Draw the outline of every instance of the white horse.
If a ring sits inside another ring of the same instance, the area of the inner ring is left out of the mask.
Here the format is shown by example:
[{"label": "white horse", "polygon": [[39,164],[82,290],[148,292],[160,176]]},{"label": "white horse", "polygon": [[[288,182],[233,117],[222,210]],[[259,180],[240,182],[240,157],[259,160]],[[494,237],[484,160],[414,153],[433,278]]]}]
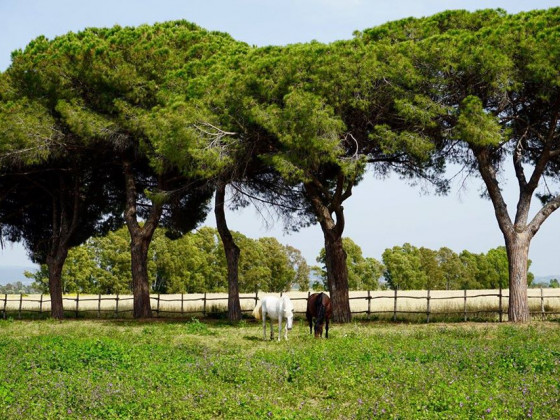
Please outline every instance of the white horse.
[{"label": "white horse", "polygon": [[282,319],[286,317],[285,338],[288,341],[288,330],[292,330],[294,308],[290,299],[286,296],[279,297],[273,296],[266,296],[261,299],[253,311],[253,315],[257,320],[262,319],[263,321],[263,339],[266,340],[266,320],[267,314],[270,319],[270,338],[273,339],[273,320],[278,320],[278,341],[281,341]]}]

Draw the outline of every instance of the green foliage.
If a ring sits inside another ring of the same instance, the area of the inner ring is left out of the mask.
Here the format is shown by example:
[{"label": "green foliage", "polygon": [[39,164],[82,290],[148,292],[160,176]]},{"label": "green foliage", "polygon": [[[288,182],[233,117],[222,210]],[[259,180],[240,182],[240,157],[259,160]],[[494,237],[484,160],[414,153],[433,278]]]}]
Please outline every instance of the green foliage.
[{"label": "green foliage", "polygon": [[104,116],[87,109],[79,100],[75,99],[71,101],[60,100],[57,104],[55,110],[64,120],[64,121],[73,132],[84,139],[96,139],[109,140],[118,135],[118,126],[112,121]]},{"label": "green foliage", "polygon": [[558,385],[560,346],[559,329],[546,322],[524,328],[507,325],[460,325],[452,328],[440,325],[398,326],[358,324],[338,325],[331,329],[328,340],[314,340],[305,325],[295,322],[289,342],[273,343],[262,341],[262,327],[258,322],[235,326],[194,321],[184,323],[159,323],[151,325],[136,322],[112,323],[86,322],[72,323],[0,321],[0,408],[5,419],[28,418],[227,418],[339,418],[479,418],[493,416],[497,418],[557,418],[560,414]]},{"label": "green foliage", "polygon": [[281,145],[272,157],[272,161],[281,174],[293,183],[309,181],[309,173],[317,171],[324,164],[336,164],[344,152],[340,146],[340,138],[344,128],[343,124],[334,114],[333,110],[323,102],[321,98],[306,92],[294,91],[283,97],[283,108],[271,104],[266,110],[255,110],[255,118],[265,129],[277,136]]},{"label": "green foliage", "polygon": [[0,101],[0,169],[4,172],[9,165],[34,164],[44,161],[52,151],[60,137],[55,128],[54,120],[43,106],[38,102],[23,98],[16,100]]},{"label": "green foliage", "polygon": [[156,232],[156,237],[153,244],[154,254],[154,262],[157,267],[157,274],[156,281],[158,285],[157,290],[163,293],[188,293],[208,291],[227,291],[225,259],[220,255],[220,248],[216,230],[205,227],[200,229],[195,233],[190,233],[172,242],[163,234]]},{"label": "green foliage", "polygon": [[478,147],[491,146],[499,146],[503,138],[498,120],[493,116],[484,112],[481,101],[478,97],[470,96],[463,100],[457,124],[457,137],[461,139],[468,139],[468,143]]},{"label": "green foliage", "polygon": [[459,255],[447,247],[442,247],[437,251],[436,258],[437,264],[442,274],[442,288],[448,290],[459,285],[464,284],[465,269],[464,264]]},{"label": "green foliage", "polygon": [[[124,294],[129,293],[132,281],[130,251],[130,238],[128,230],[124,227],[103,237],[92,237],[82,245],[75,247],[70,250],[62,272],[62,285],[64,293]],[[48,271],[46,265],[41,265],[41,269],[30,276],[35,280],[34,286],[48,293]],[[150,259],[148,266],[150,278],[154,278],[155,270],[155,264]]]},{"label": "green foliage", "polygon": [[[489,250],[486,255],[486,259],[490,267],[488,279],[489,288],[507,288],[509,280],[509,266],[506,248],[502,246],[497,248]],[[530,282],[528,282],[529,286]]]},{"label": "green foliage", "polygon": [[253,292],[258,289],[266,288],[266,283],[271,274],[270,269],[267,265],[262,263],[266,257],[264,250],[259,241],[249,238],[238,232],[233,232],[232,234],[237,245],[240,249],[239,272],[239,283],[240,291],[247,292]]},{"label": "green foliage", "polygon": [[474,31],[486,26],[490,25],[495,22],[500,22],[506,14],[505,10],[499,9],[494,10],[488,9],[474,12],[469,12],[465,10],[452,10],[446,11],[424,18],[414,18],[412,17],[386,23],[377,27],[364,30],[362,33],[358,32],[354,35],[370,42],[389,42],[393,43],[414,40],[420,40],[427,39],[433,36],[445,34],[446,32],[469,31]]},{"label": "green foliage", "polygon": [[188,334],[203,335],[216,335],[215,331],[209,328],[207,324],[201,322],[196,318],[192,318],[190,322],[186,323],[185,329]]},{"label": "green foliage", "polygon": [[377,125],[370,135],[370,139],[378,142],[383,153],[390,155],[399,153],[402,150],[407,150],[410,154],[420,158],[421,159],[427,159],[434,146],[430,138],[426,136],[412,132],[405,131],[397,132],[392,131],[388,125]]},{"label": "green foliage", "polygon": [[165,157],[165,162],[171,162],[179,168],[182,172],[201,177],[208,177],[216,176],[226,166],[232,163],[227,152],[232,142],[227,135],[215,127],[212,123],[219,125],[210,114],[202,112],[198,104],[173,103],[168,107],[156,108],[153,115],[141,123],[144,127],[144,131],[153,141],[154,147],[160,155]]},{"label": "green foliage", "polygon": [[424,289],[428,281],[427,273],[423,270],[419,250],[407,242],[402,247],[396,246],[391,249],[386,249],[381,257],[386,268],[384,275],[385,279],[392,289]]},{"label": "green foliage", "polygon": [[270,276],[266,282],[268,291],[275,292],[280,292],[290,290],[295,278],[296,273],[290,262],[289,256],[286,251],[285,247],[272,237],[268,237],[266,238],[259,238],[258,241],[263,250],[263,253],[266,257],[265,261],[270,273]]},{"label": "green foliage", "polygon": [[289,257],[291,266],[295,269],[295,281],[293,281],[293,284],[297,285],[300,291],[305,291],[309,290],[309,282],[311,270],[306,261],[299,250],[291,246],[287,245],[285,249]]}]

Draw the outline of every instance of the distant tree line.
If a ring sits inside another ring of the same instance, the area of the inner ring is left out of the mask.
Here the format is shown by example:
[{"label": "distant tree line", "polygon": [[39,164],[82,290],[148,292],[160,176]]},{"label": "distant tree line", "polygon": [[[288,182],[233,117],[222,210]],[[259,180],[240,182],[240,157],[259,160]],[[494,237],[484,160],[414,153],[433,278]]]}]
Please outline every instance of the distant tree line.
[{"label": "distant tree line", "polygon": [[[486,289],[508,288],[509,267],[506,249],[502,246],[478,254],[465,250],[458,254],[445,246],[436,251],[425,247],[418,248],[407,242],[403,245],[385,249],[382,255],[382,263],[373,258],[362,257],[362,249],[349,238],[344,238],[344,248],[347,253],[347,262],[350,290],[374,290],[380,287],[384,288],[404,290],[441,290]],[[318,279],[313,286],[317,289],[326,289],[325,252],[323,248],[317,260],[322,266],[312,267],[312,271]],[[528,282],[531,286],[534,279],[533,273],[527,272]],[[550,287],[555,287],[555,282],[551,280]],[[531,261],[527,263],[530,268]]]},{"label": "distant tree line", "polygon": [[20,281],[6,284],[4,285],[0,285],[0,293],[9,294],[26,294],[41,293],[43,292],[42,288],[37,288],[35,284],[29,285],[24,284]]},{"label": "distant tree line", "polygon": [[[163,230],[156,231],[148,256],[148,275],[151,293],[181,293],[226,292],[228,288],[227,277],[227,265],[222,244],[216,228],[204,227],[174,240],[169,239]],[[129,250],[130,236],[125,227],[101,237],[90,238],[83,244],[71,249],[62,273],[63,293],[126,294],[132,292],[132,278],[130,270],[130,254]],[[302,290],[309,289],[309,275],[310,269],[298,249],[279,243],[275,238],[269,237],[251,239],[237,232],[231,232],[242,250],[239,265],[239,287],[241,292],[253,292],[257,289],[270,292],[280,292],[290,290],[295,284]],[[48,292],[48,268],[44,264],[36,273],[26,272],[27,277],[34,280],[33,287],[44,292]]]},{"label": "distant tree line", "polygon": [[[349,290],[375,290],[381,288],[405,290],[426,290],[487,289],[506,288],[508,283],[508,262],[505,247],[498,247],[485,253],[476,254],[465,250],[458,254],[446,247],[435,250],[423,247],[418,248],[408,243],[384,250],[381,262],[374,258],[364,257],[361,248],[349,238],[344,238],[344,248],[347,253],[347,267],[349,275]],[[148,256],[148,273],[151,293],[182,293],[227,292],[227,264],[222,243],[216,228],[204,227],[174,240],[167,237],[164,230],[156,231]],[[317,261],[320,265],[309,267],[298,249],[281,243],[270,237],[251,239],[238,232],[231,232],[240,248],[239,271],[239,287],[241,292],[252,292],[258,289],[267,292],[287,291],[295,287],[300,290],[327,290],[327,279],[324,248],[320,251]],[[126,294],[132,291],[128,244],[130,237],[125,227],[101,237],[90,238],[83,244],[70,250],[62,275],[63,293]],[[48,269],[45,264],[36,273],[26,272],[26,276],[35,282],[25,289],[21,283],[7,287],[8,293],[48,292]],[[528,271],[529,286],[533,283],[534,275]],[[557,280],[550,282],[550,287],[556,287]]]},{"label": "distant tree line", "polygon": [[[386,282],[391,289],[427,289],[436,290],[471,289],[487,289],[508,288],[509,268],[506,248],[502,246],[492,249],[485,253],[476,254],[465,250],[458,254],[446,247],[435,250],[423,247],[418,248],[408,243],[384,250],[382,258],[385,267],[384,276]],[[527,276],[529,286],[533,281],[534,275],[528,271]],[[532,263],[529,259],[528,266]]]},{"label": "distant tree line", "polygon": [[546,281],[538,281],[540,282],[533,281],[530,286],[532,288],[541,288],[539,287],[548,288],[560,288],[560,282],[557,278],[553,278]]}]

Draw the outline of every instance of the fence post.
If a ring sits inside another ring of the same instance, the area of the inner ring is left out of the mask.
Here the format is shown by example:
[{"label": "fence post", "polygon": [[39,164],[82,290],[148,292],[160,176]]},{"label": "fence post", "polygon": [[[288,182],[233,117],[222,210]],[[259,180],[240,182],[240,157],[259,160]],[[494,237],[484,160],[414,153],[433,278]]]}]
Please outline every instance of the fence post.
[{"label": "fence post", "polygon": [[258,303],[258,288],[255,288],[255,309]]},{"label": "fence post", "polygon": [[18,314],[18,318],[21,319],[22,305],[23,298],[23,294],[21,292],[20,294],[20,298]]},{"label": "fence post", "polygon": [[101,314],[101,295],[99,292],[98,297],[98,304],[97,317],[100,318]]},{"label": "fence post", "polygon": [[371,309],[371,293],[369,289],[368,292],[367,298],[368,302],[367,317],[368,321],[370,319]]},{"label": "fence post", "polygon": [[7,299],[7,292],[5,295],[3,309],[3,319],[6,319],[6,315]]},{"label": "fence post", "polygon": [[157,298],[156,315],[158,317],[159,317],[160,309],[160,293],[158,293]]},{"label": "fence post", "polygon": [[430,290],[428,287],[427,294],[427,323],[429,323],[430,317]]},{"label": "fence post", "polygon": [[396,321],[397,315],[397,288],[395,288],[394,291],[394,308],[393,321]]},{"label": "fence post", "polygon": [[42,292],[40,296],[39,309],[39,313],[42,314],[43,299],[43,295]]},{"label": "fence post", "polygon": [[115,316],[116,317],[118,318],[119,300],[119,295],[117,292],[116,299]]},{"label": "fence post", "polygon": [[181,314],[183,317],[184,313],[184,293],[181,293]]},{"label": "fence post", "polygon": [[467,291],[468,290],[464,289],[464,320],[466,323],[467,319]]},{"label": "fence post", "polygon": [[79,308],[79,291],[77,294],[76,301],[76,305],[75,310],[76,318],[78,318]]},{"label": "fence post", "polygon": [[501,323],[503,319],[503,314],[502,299],[503,295],[502,291],[502,287],[500,284],[499,293],[499,322]]},{"label": "fence post", "polygon": [[544,299],[543,292],[543,288],[541,285],[540,289],[540,293],[541,307],[541,314],[543,321],[545,318],[545,314]]},{"label": "fence post", "polygon": [[208,293],[204,292],[203,303],[203,316],[206,317],[207,300],[206,299],[207,294]]}]

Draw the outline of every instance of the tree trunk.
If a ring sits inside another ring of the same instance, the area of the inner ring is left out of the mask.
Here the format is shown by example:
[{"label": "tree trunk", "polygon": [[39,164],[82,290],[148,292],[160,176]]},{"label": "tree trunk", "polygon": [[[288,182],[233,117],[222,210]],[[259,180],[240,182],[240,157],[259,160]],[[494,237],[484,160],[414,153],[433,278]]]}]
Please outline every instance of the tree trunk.
[{"label": "tree trunk", "polygon": [[332,232],[324,232],[326,257],[327,277],[327,282],[333,309],[333,322],[347,323],[351,321],[351,314],[349,302],[348,269],[346,264],[347,254],[343,248],[342,237],[338,235],[333,235]]},{"label": "tree trunk", "polygon": [[239,295],[238,268],[240,249],[235,243],[230,231],[227,225],[224,208],[225,196],[225,183],[220,183],[216,191],[215,206],[215,214],[217,226],[224,248],[227,264],[228,294],[228,320],[233,322],[241,320],[241,311]]},{"label": "tree trunk", "polygon": [[510,322],[530,322],[530,312],[528,303],[527,286],[528,257],[530,241],[525,233],[518,234],[514,233],[505,239],[509,265],[509,301],[508,316]]},{"label": "tree trunk", "polygon": [[[342,173],[338,175],[336,193],[332,195],[317,181],[304,184],[306,195],[310,202],[323,232],[325,243],[327,282],[332,304],[334,322],[346,323],[351,321],[351,315],[349,299],[348,269],[346,263],[346,253],[343,248],[342,237],[345,221],[342,202],[351,195],[352,181],[347,186],[346,191],[344,191],[345,178]],[[336,219],[332,216],[334,212]]]},{"label": "tree trunk", "polygon": [[153,316],[151,308],[148,271],[147,266],[147,262],[149,242],[143,235],[135,235],[131,240],[131,262],[133,294],[134,301],[133,306],[133,314],[134,318],[150,318]]},{"label": "tree trunk", "polygon": [[52,235],[50,239],[50,247],[46,259],[49,275],[49,291],[51,302],[51,316],[55,319],[64,319],[63,299],[62,272],[69,250],[68,244],[72,236],[76,231],[79,221],[80,197],[80,178],[76,177],[71,188],[68,188],[68,180],[59,173],[58,183],[59,181],[58,190],[59,194],[53,194],[52,199]]},{"label": "tree trunk", "polygon": [[525,177],[522,162],[518,149],[514,155],[514,165],[519,186],[519,197],[514,221],[512,221],[507,210],[507,206],[499,186],[496,170],[492,163],[491,148],[471,147],[479,164],[479,170],[487,188],[488,193],[492,202],[498,224],[504,236],[508,258],[509,272],[509,301],[508,316],[510,322],[530,322],[530,316],[527,292],[527,281],[528,255],[530,242],[548,215],[557,208],[558,202],[549,203],[540,210],[531,222],[527,224],[532,195],[537,185],[544,168],[543,164],[541,168],[535,171],[529,183]]},{"label": "tree trunk", "polygon": [[134,304],[133,305],[133,314],[134,318],[148,318],[152,317],[152,313],[150,301],[150,293],[147,265],[148,249],[160,219],[163,209],[163,204],[152,202],[150,212],[147,219],[142,226],[138,223],[136,205],[137,195],[134,174],[131,163],[125,160],[123,163],[123,170],[125,178],[126,190],[126,206],[124,215],[131,239],[131,268],[133,287]]},{"label": "tree trunk", "polygon": [[63,301],[63,295],[62,280],[61,276],[63,267],[69,250],[58,248],[55,253],[48,256],[46,260],[49,274],[49,290],[51,302],[51,314],[52,318],[60,320],[64,318]]}]

